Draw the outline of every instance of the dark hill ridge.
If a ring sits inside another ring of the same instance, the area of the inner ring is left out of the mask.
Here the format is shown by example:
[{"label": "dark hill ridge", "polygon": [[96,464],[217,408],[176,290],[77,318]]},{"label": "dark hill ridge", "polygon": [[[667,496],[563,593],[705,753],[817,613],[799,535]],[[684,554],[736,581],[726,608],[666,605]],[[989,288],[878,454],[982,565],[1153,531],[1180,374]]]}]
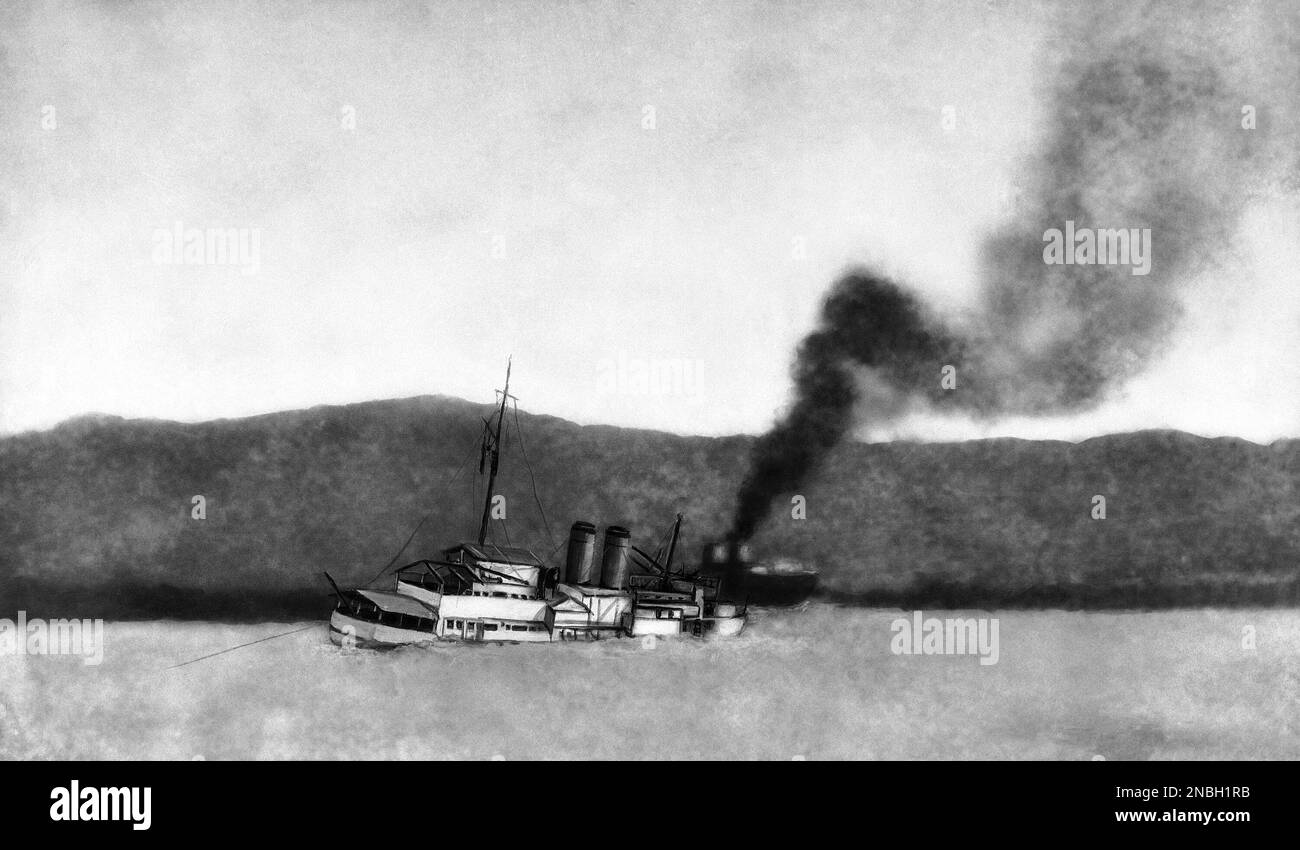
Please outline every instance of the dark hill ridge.
[{"label": "dark hill ridge", "polygon": [[[478,427],[491,406],[427,396],[192,424],[86,416],[45,431],[0,438],[0,602],[3,608],[62,616],[307,617],[329,609],[322,570],[347,583],[368,581],[393,555],[424,513],[434,513],[405,553],[412,560],[475,533],[483,494],[477,471]],[[1294,604],[1300,593],[1300,440],[1262,446],[1238,439],[1205,439],[1178,432],[1150,431],[1069,443],[998,439],[946,444],[895,443],[842,445],[807,493],[807,520],[790,519],[788,495],[754,542],[757,552],[801,557],[821,564],[826,591],[843,598],[908,605],[1049,605]],[[752,437],[706,438],[574,423],[520,412],[524,444],[550,524],[549,539],[538,514],[512,417],[499,492],[507,496],[510,540],[556,556],[573,519],[628,525],[638,543],[651,549],[679,509],[687,516],[682,552],[694,559],[702,542],[725,531]],[[1107,519],[1090,518],[1092,495],[1107,496]],[[206,496],[207,519],[191,519],[191,496]]]}]

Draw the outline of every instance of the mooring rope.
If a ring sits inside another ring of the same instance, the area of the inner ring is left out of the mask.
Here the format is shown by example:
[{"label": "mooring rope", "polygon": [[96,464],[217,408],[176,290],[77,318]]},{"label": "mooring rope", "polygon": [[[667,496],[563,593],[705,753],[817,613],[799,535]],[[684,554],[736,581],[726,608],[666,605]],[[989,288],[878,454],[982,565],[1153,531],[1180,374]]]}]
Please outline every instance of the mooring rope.
[{"label": "mooring rope", "polygon": [[166,668],[168,670],[180,668],[203,660],[234,651],[238,649],[297,633],[310,629],[319,627],[319,624],[313,624],[286,632],[262,638],[232,647]]}]

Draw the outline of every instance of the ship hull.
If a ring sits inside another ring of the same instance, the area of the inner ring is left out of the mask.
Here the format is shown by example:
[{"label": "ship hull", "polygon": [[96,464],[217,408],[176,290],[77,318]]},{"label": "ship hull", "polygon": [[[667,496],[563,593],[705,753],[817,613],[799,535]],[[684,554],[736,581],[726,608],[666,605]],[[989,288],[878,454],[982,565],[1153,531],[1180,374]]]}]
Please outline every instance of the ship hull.
[{"label": "ship hull", "polygon": [[436,635],[427,632],[394,627],[367,621],[336,610],[332,614],[330,620],[329,637],[333,643],[342,647],[371,649],[388,648],[424,643],[430,643],[436,640]]}]

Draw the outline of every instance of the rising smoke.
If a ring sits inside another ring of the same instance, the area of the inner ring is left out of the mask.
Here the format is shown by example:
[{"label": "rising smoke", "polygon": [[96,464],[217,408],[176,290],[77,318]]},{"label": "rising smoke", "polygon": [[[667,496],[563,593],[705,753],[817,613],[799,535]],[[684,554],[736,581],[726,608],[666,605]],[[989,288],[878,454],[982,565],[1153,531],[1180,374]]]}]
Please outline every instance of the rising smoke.
[{"label": "rising smoke", "polygon": [[[859,388],[864,375],[904,400],[961,409],[980,416],[1012,414],[1044,415],[1085,409],[1103,400],[1110,389],[1142,370],[1165,346],[1180,317],[1180,291],[1191,278],[1223,260],[1250,194],[1261,184],[1272,158],[1241,126],[1241,95],[1226,82],[1224,68],[1207,45],[1198,52],[1161,45],[1158,34],[1100,45],[1082,40],[1058,72],[1042,153],[1029,165],[1015,217],[987,240],[982,254],[981,297],[973,318],[949,328],[899,285],[868,271],[852,271],[835,283],[825,301],[818,326],[799,346],[794,361],[792,403],[781,420],[753,446],[750,468],[738,493],[730,539],[752,537],[777,496],[799,491],[832,448],[858,425]],[[1044,264],[1043,233],[1070,220],[1079,228],[1151,228],[1151,274],[1135,277],[1128,266]],[[949,363],[957,367],[962,390],[945,394],[940,387],[940,370]],[[899,405],[869,410],[877,421],[898,414]]]},{"label": "rising smoke", "polygon": [[937,401],[941,396],[935,365],[960,360],[960,344],[944,332],[915,298],[886,279],[865,273],[847,275],[836,284],[823,305],[820,327],[801,342],[793,365],[794,399],[789,411],[776,426],[760,438],[752,450],[751,467],[739,493],[731,539],[744,540],[753,534],[777,494],[796,488],[854,425],[855,367],[870,367],[888,386],[909,388],[920,394],[928,389]]}]

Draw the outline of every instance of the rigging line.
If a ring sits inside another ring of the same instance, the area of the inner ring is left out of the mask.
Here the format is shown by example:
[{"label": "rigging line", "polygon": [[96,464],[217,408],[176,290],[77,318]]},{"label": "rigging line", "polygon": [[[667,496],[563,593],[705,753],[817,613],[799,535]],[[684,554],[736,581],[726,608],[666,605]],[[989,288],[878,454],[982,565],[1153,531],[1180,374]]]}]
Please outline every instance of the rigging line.
[{"label": "rigging line", "polygon": [[506,524],[506,519],[503,515],[500,519],[502,530],[506,540],[507,547],[513,548],[510,539],[509,533]]},{"label": "rigging line", "polygon": [[[479,481],[482,475],[472,475],[468,477],[471,493],[470,500],[470,516],[469,523],[472,528],[480,519],[479,507],[484,501],[483,497],[479,492]],[[471,535],[475,532],[471,527]]]},{"label": "rigging line", "polygon": [[534,473],[527,455],[522,436],[522,428],[519,422],[517,401],[513,404],[515,426],[514,430],[521,450],[521,454],[529,473],[532,492],[550,542],[555,546],[555,537],[552,532],[538,493]]},{"label": "rigging line", "polygon": [[[431,511],[422,518],[408,537],[402,546],[392,558],[378,573],[365,583],[367,585],[374,582],[388,571],[398,560],[427,521],[435,514]],[[474,453],[472,445],[471,450],[462,461],[460,466],[445,486],[443,495],[450,491],[452,485],[464,470],[467,463]]]},{"label": "rigging line", "polygon": [[262,638],[232,647],[166,668],[166,670],[171,670],[186,666],[204,660],[237,650],[245,647],[301,632],[308,629],[319,628],[318,624],[313,624],[286,632]]},{"label": "rigging line", "polygon": [[662,551],[671,539],[672,528],[670,527],[662,533],[657,542],[657,550]]}]

